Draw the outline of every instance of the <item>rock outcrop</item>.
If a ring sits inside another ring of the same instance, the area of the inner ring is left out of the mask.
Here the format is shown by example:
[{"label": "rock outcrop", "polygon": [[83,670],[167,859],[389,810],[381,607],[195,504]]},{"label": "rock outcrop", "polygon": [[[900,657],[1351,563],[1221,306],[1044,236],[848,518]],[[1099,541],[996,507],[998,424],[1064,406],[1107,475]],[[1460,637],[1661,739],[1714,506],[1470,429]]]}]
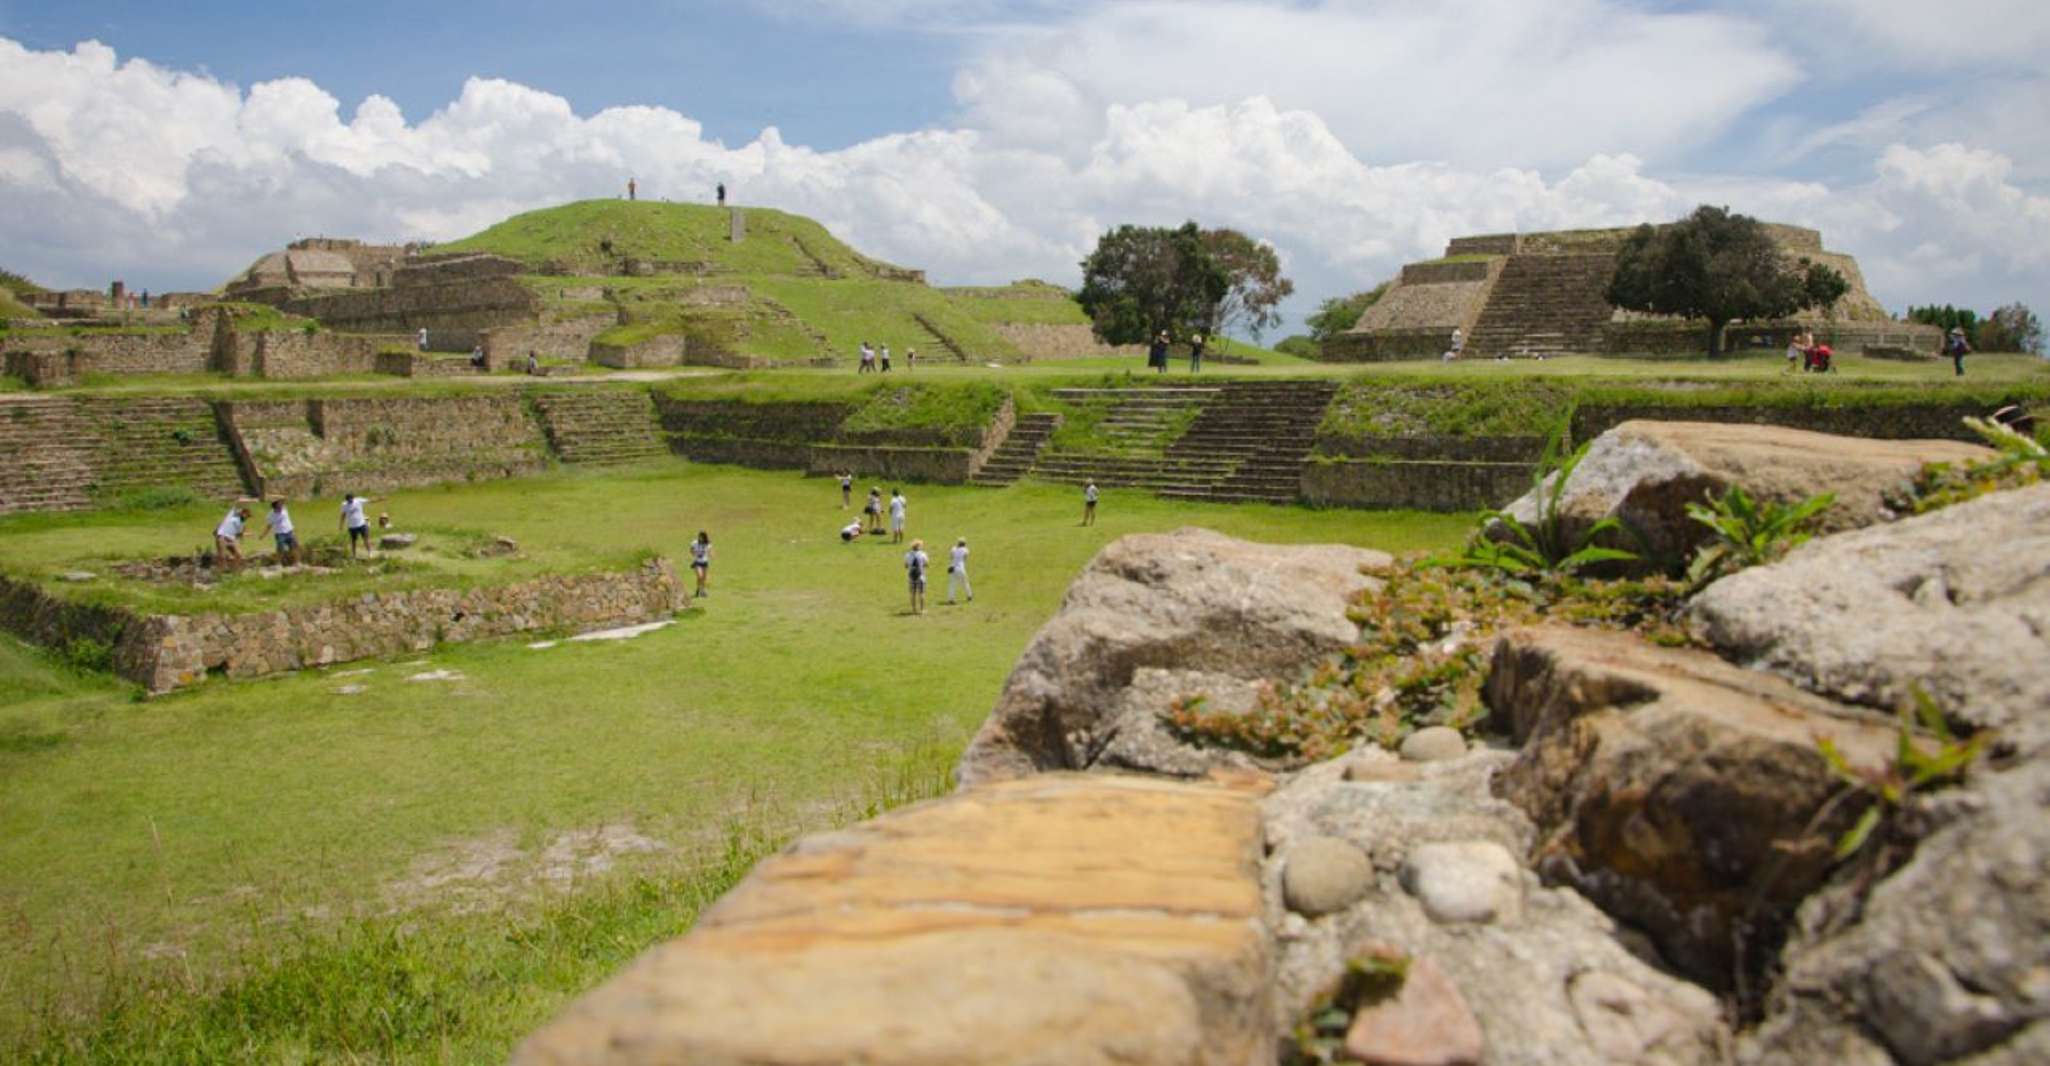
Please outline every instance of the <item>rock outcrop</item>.
[{"label": "rock outcrop", "polygon": [[1918,685],[1961,726],[1999,728],[2008,744],[2034,749],[2050,742],[2050,523],[2050,483],[1984,497],[1885,527],[1816,540],[1773,565],[1748,570],[1719,581],[1694,599],[1689,622],[1700,637],[1740,664],[1775,673],[1822,694],[1892,712],[1908,703]]},{"label": "rock outcrop", "polygon": [[[1577,541],[1600,520],[1615,517],[1644,540],[1622,539],[1617,546],[1646,552],[1653,560],[1685,560],[1707,537],[1706,529],[1688,517],[1685,507],[1737,484],[1756,500],[1791,504],[1825,492],[1836,493],[1836,504],[1821,516],[1819,528],[1826,532],[1860,528],[1895,517],[1887,500],[1927,462],[1966,462],[1992,455],[1986,448],[1952,441],[1847,438],[1773,426],[1719,423],[1630,421],[1598,436],[1560,491],[1558,511],[1566,538]],[[1538,520],[1538,498],[1531,492],[1504,509],[1526,525]]]},{"label": "rock outcrop", "polygon": [[1258,780],[1227,787],[1099,775],[1049,775],[982,786],[889,814],[846,831],[811,836],[763,863],[680,939],[657,947],[528,1040],[513,1057],[518,1064],[661,1062],[770,1066],[1010,1063],[1140,1066],[1244,1066],[1269,1054],[1271,944],[1260,918]]},{"label": "rock outcrop", "polygon": [[[1369,583],[1361,568],[1389,564],[1387,554],[1343,545],[1263,546],[1192,527],[1168,534],[1126,536],[1103,549],[1071,586],[1059,612],[1030,642],[958,768],[961,782],[969,784],[1052,770],[1088,768],[1112,750],[1111,765],[1179,774],[1199,773],[1213,763],[1245,761],[1229,754],[1179,751],[1158,734],[1157,715],[1176,697],[1236,690],[1237,699],[1250,699],[1248,682],[1292,676],[1357,639],[1358,627],[1346,616],[1350,597]],[[1187,677],[1139,674],[1148,669]]]}]

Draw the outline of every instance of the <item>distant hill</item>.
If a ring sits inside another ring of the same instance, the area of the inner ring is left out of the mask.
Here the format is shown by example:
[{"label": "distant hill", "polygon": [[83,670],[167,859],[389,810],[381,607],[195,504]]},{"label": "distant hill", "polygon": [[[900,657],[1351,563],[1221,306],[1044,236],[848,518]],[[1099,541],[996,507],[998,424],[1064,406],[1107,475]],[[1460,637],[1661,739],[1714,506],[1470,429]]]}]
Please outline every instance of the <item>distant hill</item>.
[{"label": "distant hill", "polygon": [[40,318],[39,314],[21,301],[22,297],[47,291],[41,286],[19,274],[0,268],[0,318],[12,319],[23,318]]}]

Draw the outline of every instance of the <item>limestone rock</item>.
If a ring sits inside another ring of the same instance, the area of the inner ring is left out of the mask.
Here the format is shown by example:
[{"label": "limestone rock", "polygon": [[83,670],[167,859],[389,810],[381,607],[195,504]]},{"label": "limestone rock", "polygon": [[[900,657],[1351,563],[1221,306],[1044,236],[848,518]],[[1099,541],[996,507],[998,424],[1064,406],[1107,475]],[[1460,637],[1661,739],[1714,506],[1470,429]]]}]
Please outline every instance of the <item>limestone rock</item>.
[{"label": "limestone rock", "polygon": [[1254,792],[1108,775],[1057,774],[981,786],[891,813],[847,830],[808,837],[761,864],[683,937],[655,948],[527,1040],[513,1058],[519,1064],[679,1062],[764,1066],[856,1062],[877,1066],[962,1063],[1197,1064],[1236,1066],[1271,1055],[1270,944],[1260,920],[1260,820]]},{"label": "limestone rock", "polygon": [[[1312,836],[1341,835],[1369,854],[1381,871],[1393,873],[1407,857],[1441,842],[1491,841],[1511,854],[1523,854],[1533,830],[1522,812],[1492,794],[1489,780],[1515,756],[1483,749],[1455,762],[1408,764],[1378,750],[1311,767],[1292,776],[1262,803],[1272,851],[1265,868],[1267,922],[1276,930],[1275,1031],[1289,1033],[1321,992],[1341,975],[1348,961],[1379,945],[1428,962],[1458,987],[1483,1036],[1488,1066],[1721,1066],[1728,1061],[1729,1034],[1714,997],[1639,958],[1613,921],[1573,890],[1531,885],[1524,895],[1516,924],[1440,924],[1392,877],[1379,878],[1361,903],[1313,922],[1285,911],[1279,896],[1284,853],[1295,842]],[[1597,1025],[1610,1032],[1607,1047],[1622,1048],[1617,1018],[1593,1012],[1587,990],[1576,991],[1590,973],[1606,974],[1642,994],[1629,1000],[1629,1031],[1643,1034],[1635,1055],[1597,1053]],[[1392,779],[1350,775],[1383,768],[1402,771]]]},{"label": "limestone rock", "polygon": [[[1726,987],[1739,960],[1733,946],[1739,931],[1769,928],[1821,884],[1830,867],[1833,841],[1860,813],[1857,804],[1841,803],[1818,825],[1810,824],[1839,784],[1817,750],[1817,736],[1829,736],[1858,765],[1882,765],[1896,740],[1891,720],[1811,696],[1774,677],[1744,671],[1703,652],[1655,647],[1630,634],[1544,626],[1508,632],[1498,640],[1485,696],[1498,721],[1525,745],[1495,782],[1496,792],[1528,813],[1542,835],[1534,855],[1545,878],[1573,885],[1610,912],[1647,931],[1673,966],[1699,980]],[[1762,963],[1763,947],[1747,942],[1750,966]]]},{"label": "limestone rock", "polygon": [[1422,903],[1427,913],[1437,922],[1513,922],[1520,916],[1523,869],[1514,856],[1493,840],[1424,844],[1413,850],[1404,865],[1400,877],[1402,886]]},{"label": "limestone rock", "polygon": [[1396,996],[1360,1010],[1347,1034],[1346,1049],[1349,1055],[1373,1066],[1480,1066],[1483,1046],[1482,1032],[1457,985],[1428,958],[1414,959]]},{"label": "limestone rock", "polygon": [[[1942,440],[1883,440],[1837,436],[1775,426],[1696,422],[1629,421],[1597,437],[1563,489],[1558,505],[1565,535],[1575,541],[1602,518],[1615,517],[1641,534],[1655,558],[1684,559],[1707,538],[1707,530],[1687,516],[1685,507],[1737,484],[1759,501],[1791,503],[1825,492],[1835,492],[1837,503],[1820,517],[1825,531],[1859,528],[1894,517],[1886,500],[1926,462],[1960,462],[1990,456],[1990,451],[1975,445]],[[1537,498],[1534,492],[1511,503],[1505,510],[1527,525],[1537,519]],[[1619,541],[1618,546],[1636,550],[1635,543]]]},{"label": "limestone rock", "polygon": [[417,535],[408,533],[385,533],[380,536],[378,543],[380,550],[402,550],[410,548],[417,542]]},{"label": "limestone rock", "polygon": [[1282,886],[1287,905],[1295,912],[1314,917],[1342,910],[1362,897],[1373,880],[1374,871],[1365,854],[1350,842],[1336,837],[1311,837],[1292,844],[1283,854]]},{"label": "limestone rock", "polygon": [[1049,770],[1086,768],[1104,743],[1104,730],[1115,719],[1123,692],[1141,667],[1193,669],[1249,680],[1288,677],[1356,640],[1359,628],[1346,616],[1350,596],[1370,583],[1360,568],[1389,563],[1387,554],[1348,546],[1263,546],[1192,527],[1174,533],[1125,536],[1102,550],[1070,587],[1059,613],[1039,631],[1017,662],[993,710],[964,754],[957,773],[964,785]]},{"label": "limestone rock", "polygon": [[1413,732],[1402,741],[1398,751],[1404,759],[1416,762],[1431,762],[1457,758],[1466,754],[1467,746],[1465,740],[1458,730],[1447,726],[1428,726]]},{"label": "limestone rock", "polygon": [[1808,901],[1784,954],[1785,973],[1756,1032],[1745,1041],[1743,1061],[1761,1066],[1825,1061],[1849,1063],[1968,1064],[1972,1066],[2050,1061],[2050,852],[2050,759],[2039,756],[2005,771],[1981,770],[1952,819],[1922,840],[1909,861],[1859,899],[1859,882],[1853,878]]},{"label": "limestone rock", "polygon": [[1090,768],[1124,770],[1187,778],[1201,778],[1218,769],[1269,770],[1281,768],[1278,761],[1258,758],[1235,749],[1197,744],[1176,734],[1162,718],[1175,702],[1200,695],[1208,711],[1244,712],[1255,707],[1260,686],[1252,681],[1204,671],[1143,667],[1134,671],[1131,683],[1119,696],[1107,724],[1100,731],[1088,764]]},{"label": "limestone rock", "polygon": [[1811,541],[1776,564],[1741,572],[1714,583],[1690,604],[1689,623],[1698,635],[1741,664],[1772,671],[1823,694],[1889,711],[1905,705],[1917,683],[1955,720],[1965,725],[1999,727],[2009,742],[2033,749],[2050,743],[2050,672],[2043,660],[2050,633],[2050,483],[1991,495],[1894,524]]}]

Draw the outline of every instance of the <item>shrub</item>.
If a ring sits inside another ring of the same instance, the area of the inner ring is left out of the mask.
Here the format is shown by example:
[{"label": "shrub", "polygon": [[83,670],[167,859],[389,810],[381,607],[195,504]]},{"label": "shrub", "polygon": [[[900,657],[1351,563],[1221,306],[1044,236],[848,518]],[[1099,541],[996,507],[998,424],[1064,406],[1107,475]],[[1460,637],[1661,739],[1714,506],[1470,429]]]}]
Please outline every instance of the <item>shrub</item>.
[{"label": "shrub", "polygon": [[89,636],[77,636],[69,639],[61,647],[61,659],[72,669],[82,672],[105,672],[111,670],[113,649],[111,644]]},{"label": "shrub", "polygon": [[1721,498],[1708,497],[1708,504],[1687,504],[1688,517],[1710,529],[1714,539],[1698,550],[1688,569],[1689,584],[1698,588],[1727,573],[1772,561],[1810,538],[1813,522],[1836,501],[1833,493],[1825,493],[1791,505],[1770,503],[1760,507],[1739,485],[1732,484]]}]

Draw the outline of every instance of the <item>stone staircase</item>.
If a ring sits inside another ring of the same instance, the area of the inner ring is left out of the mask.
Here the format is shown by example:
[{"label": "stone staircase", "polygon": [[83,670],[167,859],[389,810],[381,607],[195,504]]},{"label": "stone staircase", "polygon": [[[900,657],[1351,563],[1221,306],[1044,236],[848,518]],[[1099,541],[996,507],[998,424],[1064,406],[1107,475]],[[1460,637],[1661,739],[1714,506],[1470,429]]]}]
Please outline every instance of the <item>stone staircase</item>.
[{"label": "stone staircase", "polygon": [[0,467],[0,514],[34,511],[73,510],[90,507],[95,474],[91,460],[96,439],[69,398],[0,396]]},{"label": "stone staircase", "polygon": [[78,411],[93,437],[98,495],[103,497],[158,486],[184,487],[203,497],[230,500],[248,493],[231,447],[210,402],[193,397],[139,397],[135,398],[83,398],[76,401]]},{"label": "stone staircase", "polygon": [[1220,396],[1222,389],[1205,387],[1055,389],[1055,397],[1075,404],[1111,400],[1113,405],[1098,425],[1108,444],[1103,450],[1087,453],[1044,453],[1030,471],[1036,477],[1068,484],[1094,483],[1103,488],[1120,487],[1141,488],[1165,494],[1169,490],[1203,490],[1213,486],[1231,472],[1231,461],[1212,457],[1172,454],[1161,442],[1178,421]]},{"label": "stone staircase", "polygon": [[1200,489],[1175,488],[1161,491],[1163,496],[1226,502],[1294,503],[1300,496],[1302,468],[1314,444],[1316,431],[1339,386],[1326,381],[1237,381],[1224,384],[1221,397],[1209,404],[1168,451],[1169,457],[1229,462],[1231,471],[1216,483]]},{"label": "stone staircase", "polygon": [[924,334],[905,347],[918,349],[925,358],[945,358],[964,365],[970,361],[968,354],[924,314],[913,312],[913,317]]},{"label": "stone staircase", "polygon": [[1002,443],[971,479],[972,484],[992,486],[1009,486],[1032,469],[1047,441],[1060,423],[1060,415],[1051,413],[1032,413],[1018,416],[1011,430]]},{"label": "stone staircase", "polygon": [[1611,255],[1543,255],[1521,254],[1508,258],[1466,343],[1468,358],[1547,357],[1598,348],[1601,327],[1612,316],[1604,294],[1615,264]]},{"label": "stone staircase", "polygon": [[553,451],[566,463],[604,465],[631,463],[668,455],[668,450],[657,430],[657,418],[652,400],[645,390],[607,388],[534,393],[533,402]]}]

